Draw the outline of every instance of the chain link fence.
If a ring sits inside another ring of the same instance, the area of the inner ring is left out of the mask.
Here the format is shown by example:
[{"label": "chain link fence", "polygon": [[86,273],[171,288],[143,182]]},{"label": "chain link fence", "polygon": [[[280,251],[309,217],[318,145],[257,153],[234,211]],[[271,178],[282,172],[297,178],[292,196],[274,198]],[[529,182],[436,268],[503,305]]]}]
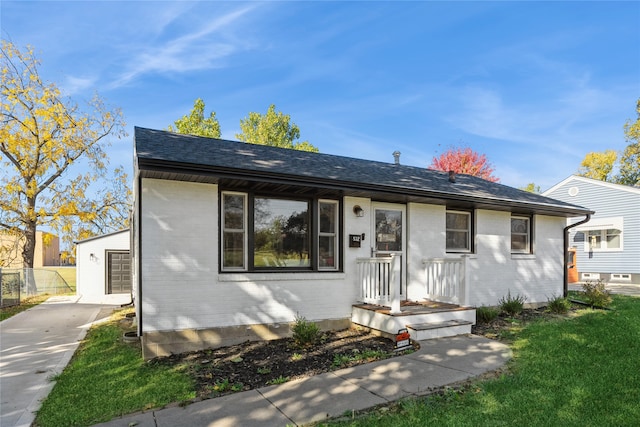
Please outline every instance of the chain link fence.
[{"label": "chain link fence", "polygon": [[28,297],[44,294],[54,295],[72,293],[73,290],[57,271],[44,269],[28,268],[14,269],[0,268],[0,307],[7,307],[15,305],[19,305],[21,301]]}]

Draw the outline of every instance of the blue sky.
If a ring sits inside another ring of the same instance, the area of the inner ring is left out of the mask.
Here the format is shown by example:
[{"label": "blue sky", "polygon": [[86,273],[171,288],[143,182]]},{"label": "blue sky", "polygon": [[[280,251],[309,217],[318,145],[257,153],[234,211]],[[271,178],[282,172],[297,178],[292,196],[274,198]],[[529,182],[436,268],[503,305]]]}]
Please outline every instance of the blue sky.
[{"label": "blue sky", "polygon": [[399,150],[402,164],[424,167],[450,146],[467,146],[487,155],[502,183],[519,188],[532,181],[545,190],[575,172],[586,153],[626,147],[622,125],[635,117],[635,106],[640,94],[640,2],[552,2],[363,2],[332,2],[280,1],[276,2],[38,1],[1,1],[2,37],[21,47],[32,44],[41,60],[40,77],[55,83],[76,102],[84,102],[97,92],[109,104],[123,109],[129,137],[111,142],[111,166],[123,165],[131,172],[133,126],[163,129],[190,111],[196,98],[205,100],[207,114],[215,110],[225,139],[235,139],[240,120],[253,111],[264,113],[272,103],[301,128],[301,140],[308,140],[324,153],[393,162],[392,151]]}]

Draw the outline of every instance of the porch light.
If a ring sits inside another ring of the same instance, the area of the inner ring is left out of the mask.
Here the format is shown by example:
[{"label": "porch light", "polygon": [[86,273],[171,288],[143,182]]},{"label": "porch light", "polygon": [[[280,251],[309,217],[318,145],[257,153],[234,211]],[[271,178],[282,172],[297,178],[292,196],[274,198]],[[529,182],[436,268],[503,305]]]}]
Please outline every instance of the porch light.
[{"label": "porch light", "polygon": [[93,254],[95,253],[91,253],[90,256],[90,261],[92,261],[93,262],[97,260],[97,257]]},{"label": "porch light", "polygon": [[355,205],[353,208],[353,210],[354,214],[358,217],[363,217],[364,215],[364,210],[359,205]]}]

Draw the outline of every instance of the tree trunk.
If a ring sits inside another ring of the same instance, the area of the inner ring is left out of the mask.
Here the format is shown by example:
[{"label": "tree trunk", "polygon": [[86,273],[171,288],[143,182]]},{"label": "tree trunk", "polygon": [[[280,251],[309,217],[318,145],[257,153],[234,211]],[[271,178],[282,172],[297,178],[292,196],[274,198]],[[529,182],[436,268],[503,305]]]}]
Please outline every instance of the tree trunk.
[{"label": "tree trunk", "polygon": [[24,273],[25,278],[26,290],[26,295],[33,295],[37,294],[37,288],[33,272],[36,238],[36,225],[35,221],[29,221],[23,235],[24,239],[24,244],[22,252]]}]

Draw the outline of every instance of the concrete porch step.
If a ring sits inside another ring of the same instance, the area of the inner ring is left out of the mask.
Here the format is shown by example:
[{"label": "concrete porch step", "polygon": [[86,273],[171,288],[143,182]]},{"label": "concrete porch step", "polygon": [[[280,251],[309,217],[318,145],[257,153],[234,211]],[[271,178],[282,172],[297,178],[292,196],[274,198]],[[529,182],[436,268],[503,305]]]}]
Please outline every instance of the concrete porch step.
[{"label": "concrete porch step", "polygon": [[432,323],[426,323],[410,324],[406,326],[412,339],[415,340],[425,340],[459,335],[470,334],[473,322],[467,320],[457,319],[452,319],[447,321]]}]

